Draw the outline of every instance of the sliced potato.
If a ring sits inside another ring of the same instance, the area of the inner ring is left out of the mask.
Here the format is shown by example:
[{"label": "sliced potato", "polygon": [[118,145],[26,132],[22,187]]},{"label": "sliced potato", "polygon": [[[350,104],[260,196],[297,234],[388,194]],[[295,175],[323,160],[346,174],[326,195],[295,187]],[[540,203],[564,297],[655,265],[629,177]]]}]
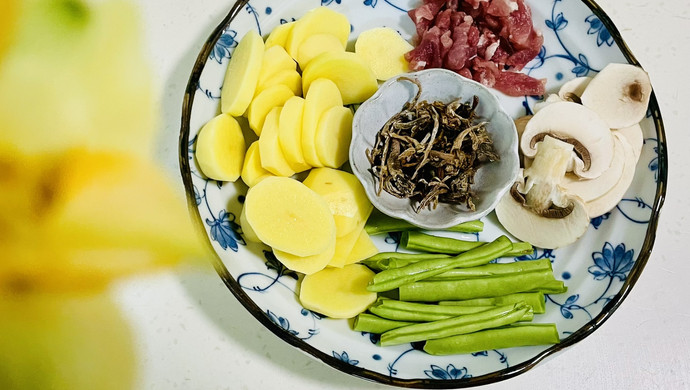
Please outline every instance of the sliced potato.
[{"label": "sliced potato", "polygon": [[367,196],[364,188],[359,180],[351,173],[329,168],[318,168],[311,171],[303,183],[324,198],[334,216],[336,227],[336,233],[338,237],[344,236],[356,229],[358,225],[365,223],[374,208]]},{"label": "sliced potato", "polygon": [[274,74],[262,82],[260,81],[257,87],[257,95],[268,88],[279,84],[287,86],[295,96],[302,96],[302,83],[300,74],[296,70],[292,70],[282,70]]},{"label": "sliced potato", "polygon": [[312,167],[306,163],[303,155],[301,142],[302,128],[302,120],[304,108],[304,99],[298,96],[295,96],[287,100],[280,114],[278,136],[281,149],[288,163],[295,172],[302,172]]},{"label": "sliced potato", "polygon": [[265,47],[269,48],[276,45],[284,47],[288,37],[295,23],[294,21],[292,22],[284,23],[279,25],[273,29],[267,38],[265,42]]},{"label": "sliced potato", "polygon": [[310,36],[318,34],[330,34],[336,36],[344,48],[346,44],[350,33],[351,26],[346,16],[330,9],[326,7],[318,7],[308,12],[297,21],[288,36],[285,45],[286,50],[293,58],[297,58],[299,46]]},{"label": "sliced potato", "polygon": [[326,267],[334,255],[336,246],[336,242],[334,241],[324,252],[310,256],[297,256],[289,253],[274,249],[273,252],[277,259],[288,269],[308,275],[318,272]]},{"label": "sliced potato", "polygon": [[249,242],[260,243],[261,242],[249,223],[247,222],[245,212],[244,206],[240,214],[240,225],[242,229],[242,233],[245,240]]},{"label": "sliced potato", "polygon": [[302,78],[304,92],[308,93],[312,82],[317,79],[324,78],[331,80],[336,84],[340,92],[345,105],[360,103],[372,96],[378,88],[377,80],[371,69],[359,56],[354,53],[348,52],[325,52],[311,60],[303,71]]},{"label": "sliced potato", "polygon": [[279,139],[279,119],[282,109],[281,107],[274,107],[268,114],[264,123],[262,132],[258,142],[259,146],[260,161],[263,168],[274,175],[287,177],[292,176],[295,172],[289,164],[284,155],[280,146]]},{"label": "sliced potato", "polygon": [[352,136],[352,127],[353,115],[350,108],[342,106],[335,106],[323,113],[318,124],[315,137],[315,148],[320,162],[326,167],[337,168],[344,164],[348,159],[350,143]]},{"label": "sliced potato", "polygon": [[351,318],[363,312],[377,300],[377,294],[367,291],[366,286],[373,281],[374,273],[365,266],[358,264],[353,264],[340,268],[326,268],[314,274],[305,276],[301,284],[299,297],[302,305],[308,309],[325,315],[332,318]]},{"label": "sliced potato", "polygon": [[362,229],[358,238],[351,252],[350,252],[345,260],[345,265],[353,264],[379,253],[379,249],[378,249],[369,235],[366,230]]},{"label": "sliced potato", "polygon": [[266,83],[266,80],[281,71],[290,70],[296,71],[296,63],[285,50],[282,46],[272,46],[272,47],[265,49],[259,74],[257,85],[261,85]]},{"label": "sliced potato", "polygon": [[250,30],[242,39],[234,50],[225,74],[221,95],[221,112],[236,116],[240,116],[244,114],[252,100],[257,84],[264,53],[264,43],[262,39],[255,30]]},{"label": "sliced potato", "polygon": [[364,226],[363,222],[352,231],[340,237],[336,237],[335,252],[333,257],[328,264],[329,266],[341,268],[344,266],[348,256],[352,250]]},{"label": "sliced potato", "polygon": [[296,59],[302,69],[304,69],[311,60],[322,53],[334,51],[337,52],[341,52],[345,51],[345,46],[341,44],[340,40],[335,36],[331,34],[316,34],[310,36],[300,45]]},{"label": "sliced potato", "polygon": [[388,27],[380,27],[367,30],[360,34],[355,44],[355,53],[363,59],[370,67],[378,80],[385,80],[409,71],[409,64],[404,55],[414,48],[411,44],[401,37],[399,33]]},{"label": "sliced potato", "polygon": [[321,115],[333,106],[343,106],[343,102],[339,90],[334,82],[330,80],[321,78],[314,81],[310,91],[306,93],[302,127],[302,151],[305,159],[308,164],[315,167],[319,167],[323,166],[318,157],[315,145],[316,132]]},{"label": "sliced potato", "polygon": [[287,100],[294,95],[291,90],[286,85],[278,84],[264,90],[252,100],[247,111],[247,118],[251,129],[260,137],[266,115],[275,107],[282,107]]},{"label": "sliced potato", "polygon": [[234,182],[238,179],[242,170],[246,146],[242,131],[237,121],[231,116],[227,114],[220,114],[204,125],[200,131],[196,143],[196,159],[203,174],[214,180]]},{"label": "sliced potato", "polygon": [[245,155],[243,169],[242,167],[241,177],[245,184],[250,188],[266,177],[274,175],[272,173],[264,169],[261,163],[259,147],[259,142],[255,141],[249,146]]},{"label": "sliced potato", "polygon": [[327,204],[323,198],[297,180],[284,177],[268,177],[249,189],[244,202],[246,220],[261,241],[277,250],[298,256],[310,256],[325,252],[335,242],[335,224]]}]

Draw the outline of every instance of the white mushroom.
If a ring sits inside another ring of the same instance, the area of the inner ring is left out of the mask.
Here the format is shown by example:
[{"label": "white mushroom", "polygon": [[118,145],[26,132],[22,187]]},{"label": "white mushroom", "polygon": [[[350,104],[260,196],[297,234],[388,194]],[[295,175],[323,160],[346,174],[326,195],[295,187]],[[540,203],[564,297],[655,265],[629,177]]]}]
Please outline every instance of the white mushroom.
[{"label": "white mushroom", "polygon": [[[579,196],[585,202],[591,201],[602,196],[611,190],[621,178],[625,165],[634,164],[636,161],[632,155],[626,153],[625,148],[630,146],[625,146],[619,137],[613,137],[614,141],[613,156],[611,164],[600,176],[594,179],[587,179],[583,180],[572,174],[566,174],[561,182],[561,186],[569,193]],[[629,162],[626,158],[632,159]]]},{"label": "white mushroom", "polygon": [[583,105],[597,112],[612,129],[619,129],[631,126],[641,121],[646,114],[652,89],[648,74],[642,68],[629,64],[614,64],[608,65],[598,74],[591,81],[581,96],[581,101]]},{"label": "white mushroom", "polygon": [[563,100],[577,103],[581,102],[580,98],[585,89],[588,85],[592,79],[592,77],[578,77],[563,84],[558,93],[559,97]]},{"label": "white mushroom", "polygon": [[595,218],[606,213],[615,207],[622,199],[633,180],[635,172],[636,161],[632,147],[623,136],[616,134],[615,137],[618,138],[623,146],[625,157],[624,156],[625,165],[622,173],[619,179],[611,189],[603,195],[595,199],[585,203],[586,210],[590,218]]},{"label": "white mushroom", "polygon": [[613,130],[613,134],[619,134],[624,137],[632,147],[636,162],[639,158],[644,141],[641,127],[639,124],[635,124],[635,125],[621,129]]},{"label": "white mushroom", "polygon": [[565,101],[560,96],[556,94],[549,94],[547,98],[534,104],[533,109],[535,113],[539,111],[545,107],[553,103]]},{"label": "white mushroom", "polygon": [[546,106],[532,117],[526,125],[520,143],[520,147],[524,156],[528,158],[534,157],[537,153],[536,146],[547,135],[568,143],[572,144],[574,148],[568,170],[583,178],[595,178],[602,174],[611,164],[613,145],[613,137],[609,128],[603,120],[593,111],[579,104],[568,102],[558,102]]},{"label": "white mushroom", "polygon": [[509,192],[501,200],[495,209],[497,217],[505,229],[520,240],[526,241],[538,247],[550,249],[561,247],[572,243],[585,233],[589,224],[589,219],[583,202],[575,196],[567,194],[559,185],[571,160],[574,145],[546,136],[537,146],[537,152],[530,168],[524,170],[524,178],[520,176]]}]

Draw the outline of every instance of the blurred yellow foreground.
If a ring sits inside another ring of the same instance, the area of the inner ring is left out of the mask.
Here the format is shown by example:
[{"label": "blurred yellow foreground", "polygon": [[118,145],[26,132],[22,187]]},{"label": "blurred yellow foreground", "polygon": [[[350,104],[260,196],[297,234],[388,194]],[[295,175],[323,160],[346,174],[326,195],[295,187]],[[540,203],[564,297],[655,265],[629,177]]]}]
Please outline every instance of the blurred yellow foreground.
[{"label": "blurred yellow foreground", "polygon": [[203,249],[189,219],[184,200],[175,195],[173,184],[150,158],[158,117],[153,101],[154,92],[136,9],[125,0],[1,0],[0,7],[0,389],[127,389],[135,386],[135,358],[128,328],[108,296],[107,287],[114,279],[178,264],[182,260],[201,256]]}]

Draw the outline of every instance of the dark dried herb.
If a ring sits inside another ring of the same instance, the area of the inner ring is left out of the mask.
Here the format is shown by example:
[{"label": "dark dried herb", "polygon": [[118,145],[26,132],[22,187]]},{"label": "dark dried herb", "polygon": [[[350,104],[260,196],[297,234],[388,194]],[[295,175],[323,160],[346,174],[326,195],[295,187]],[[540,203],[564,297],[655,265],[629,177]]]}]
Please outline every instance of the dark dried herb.
[{"label": "dark dried herb", "polygon": [[377,195],[385,191],[396,197],[411,199],[413,209],[417,212],[424,208],[436,208],[439,202],[464,205],[471,210],[475,209],[474,201],[476,196],[471,189],[476,171],[482,163],[499,160],[490,135],[486,129],[487,122],[479,121],[476,114],[476,109],[479,103],[478,97],[474,96],[471,102],[465,102],[460,98],[450,103],[419,101],[422,89],[418,80],[402,77],[397,80],[405,80],[417,84],[418,90],[414,99],[404,104],[401,111],[387,121],[377,135],[373,149],[367,151],[367,157],[371,165],[371,172],[377,182]]}]

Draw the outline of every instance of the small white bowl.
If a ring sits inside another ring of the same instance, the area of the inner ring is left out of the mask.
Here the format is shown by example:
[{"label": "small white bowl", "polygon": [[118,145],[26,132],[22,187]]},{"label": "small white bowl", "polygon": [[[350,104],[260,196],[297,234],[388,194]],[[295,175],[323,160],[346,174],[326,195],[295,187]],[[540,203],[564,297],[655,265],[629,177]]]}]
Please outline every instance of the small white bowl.
[{"label": "small white bowl", "polygon": [[494,147],[501,160],[482,165],[477,171],[472,189],[476,196],[473,200],[477,210],[472,211],[463,206],[441,203],[434,209],[425,209],[415,212],[409,199],[400,199],[382,190],[380,197],[376,193],[376,182],[370,170],[371,166],[366,156],[366,151],[373,148],[377,134],[386,122],[394,115],[400,112],[404,104],[414,98],[417,92],[417,87],[409,81],[398,81],[399,76],[389,80],[383,84],[375,94],[358,108],[354,116],[352,141],[350,147],[349,158],[354,173],[362,183],[371,202],[380,211],[392,217],[399,218],[425,229],[444,229],[466,221],[476,220],[491,212],[514,181],[519,170],[518,141],[517,130],[511,117],[504,111],[495,95],[488,89],[482,85],[445,69],[430,69],[401,75],[418,80],[422,86],[420,101],[441,101],[447,104],[461,97],[465,101],[471,101],[475,94],[480,100],[476,111],[480,119],[488,121],[487,130],[492,136]]}]

